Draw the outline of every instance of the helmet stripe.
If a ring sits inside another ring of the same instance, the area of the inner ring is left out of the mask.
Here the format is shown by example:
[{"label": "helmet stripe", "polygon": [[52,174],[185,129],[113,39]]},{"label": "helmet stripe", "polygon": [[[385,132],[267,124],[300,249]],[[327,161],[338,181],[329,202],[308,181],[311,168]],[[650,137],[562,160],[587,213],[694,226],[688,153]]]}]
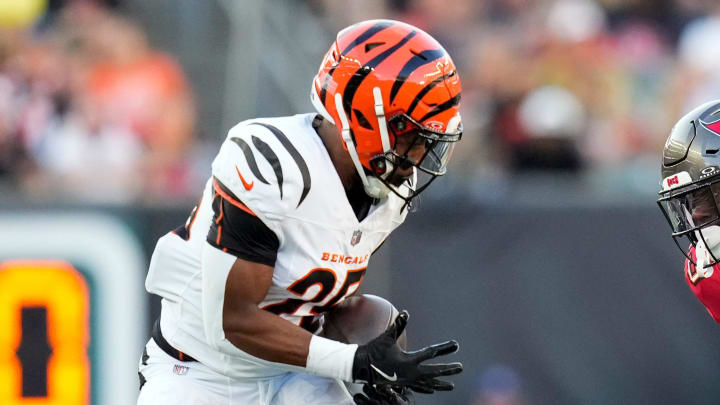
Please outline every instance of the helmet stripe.
[{"label": "helmet stripe", "polygon": [[378,66],[382,62],[404,45],[418,33],[414,30],[407,35],[399,42],[397,44],[378,55],[369,62],[368,61],[367,66],[374,68]]},{"label": "helmet stripe", "polygon": [[396,44],[375,57],[364,66],[357,70],[351,78],[346,86],[343,96],[343,104],[346,111],[351,111],[351,108],[355,93],[364,80],[371,71],[395,52],[404,45],[417,34],[417,31],[413,30],[400,41]]},{"label": "helmet stripe", "polygon": [[[341,55],[345,55],[354,49],[354,48],[363,43],[379,32],[396,24],[388,19],[375,24],[362,33],[344,49],[341,51]],[[336,68],[332,67],[324,79],[320,94],[319,94],[321,102],[324,106],[327,95],[327,86]]]},{"label": "helmet stripe", "polygon": [[385,20],[377,23],[372,26],[360,35],[344,49],[341,51],[341,55],[345,55],[351,51],[357,46],[363,43],[379,32],[396,24],[390,20]]},{"label": "helmet stripe", "polygon": [[319,97],[322,104],[325,105],[325,101],[327,96],[327,86],[336,68],[337,67],[333,66],[325,77],[322,85]]},{"label": "helmet stripe", "polygon": [[443,56],[446,53],[441,49],[436,49],[432,50],[426,50],[421,53],[417,53],[413,52],[413,56],[403,67],[397,77],[392,87],[390,97],[390,103],[392,103],[400,89],[406,80],[414,71],[420,67],[433,62]]},{"label": "helmet stripe", "polygon": [[446,102],[435,107],[419,120],[417,120],[421,123],[425,121],[425,120],[433,116],[443,112],[458,105],[461,97],[460,93]]},{"label": "helmet stripe", "polygon": [[452,72],[437,78],[431,82],[425,87],[420,91],[411,104],[406,113],[410,116],[414,110],[417,106],[420,101],[436,86],[440,83],[444,82],[447,79],[455,75],[455,71]]}]

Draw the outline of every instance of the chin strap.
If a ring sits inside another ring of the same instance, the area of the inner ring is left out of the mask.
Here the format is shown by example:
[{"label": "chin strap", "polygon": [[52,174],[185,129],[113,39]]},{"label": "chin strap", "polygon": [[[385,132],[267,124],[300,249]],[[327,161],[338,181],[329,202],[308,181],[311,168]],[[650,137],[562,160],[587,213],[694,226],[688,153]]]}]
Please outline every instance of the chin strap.
[{"label": "chin strap", "polygon": [[[390,190],[385,185],[383,182],[376,178],[367,176],[360,160],[354,143],[350,134],[350,127],[342,102],[342,97],[339,93],[335,93],[335,101],[336,107],[341,123],[341,130],[342,138],[345,143],[352,161],[362,181],[366,194],[371,197],[379,199],[385,198]],[[387,136],[387,128],[385,127],[385,133]]]}]

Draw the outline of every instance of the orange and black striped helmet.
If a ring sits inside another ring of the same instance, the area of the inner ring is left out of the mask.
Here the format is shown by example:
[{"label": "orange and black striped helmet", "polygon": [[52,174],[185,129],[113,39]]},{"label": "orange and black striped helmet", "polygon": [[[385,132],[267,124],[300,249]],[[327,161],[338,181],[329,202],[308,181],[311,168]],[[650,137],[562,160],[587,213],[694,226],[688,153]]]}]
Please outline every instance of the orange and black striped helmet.
[{"label": "orange and black striped helmet", "polygon": [[[454,63],[443,47],[427,33],[409,24],[390,20],[370,20],[355,24],[341,31],[325,56],[313,81],[310,98],[319,113],[336,125],[365,185],[366,191],[373,197],[383,193],[379,184],[372,177],[383,179],[402,156],[394,154],[395,136],[415,129],[430,144],[421,162],[414,162],[415,167],[432,178],[444,174],[455,142],[461,138],[462,130],[459,108],[461,85]],[[414,186],[413,197],[422,190]]]}]

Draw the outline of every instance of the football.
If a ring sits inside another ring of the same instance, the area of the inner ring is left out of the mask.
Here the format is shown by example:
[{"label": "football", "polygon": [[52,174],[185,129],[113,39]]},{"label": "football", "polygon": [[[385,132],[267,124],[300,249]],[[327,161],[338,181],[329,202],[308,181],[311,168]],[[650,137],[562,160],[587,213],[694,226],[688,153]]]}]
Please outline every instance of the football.
[{"label": "football", "polygon": [[[393,322],[399,311],[386,299],[371,294],[363,294],[350,297],[324,315],[322,335],[327,338],[346,343],[365,344],[385,331]],[[398,346],[404,350],[408,346],[405,330],[398,340]]]}]

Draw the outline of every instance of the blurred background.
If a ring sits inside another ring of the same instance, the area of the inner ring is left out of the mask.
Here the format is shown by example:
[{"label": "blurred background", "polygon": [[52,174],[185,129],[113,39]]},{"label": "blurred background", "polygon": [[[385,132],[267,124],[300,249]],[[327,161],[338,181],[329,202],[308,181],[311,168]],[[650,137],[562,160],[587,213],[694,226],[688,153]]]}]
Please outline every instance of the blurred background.
[{"label": "blurred background", "polygon": [[[457,356],[466,366],[452,393],[419,398],[418,404],[717,404],[720,400],[720,331],[683,282],[683,260],[656,205],[661,150],[672,124],[694,105],[720,97],[720,4],[711,0],[377,0],[346,2],[328,0],[0,0],[0,263],[0,301],[17,310],[0,312],[0,330],[17,330],[0,338],[10,348],[0,355],[0,375],[23,376],[0,384],[0,403],[25,403],[23,398],[66,404],[133,403],[137,393],[136,363],[159,306],[157,298],[145,295],[142,282],[156,239],[185,221],[210,173],[210,163],[230,127],[247,118],[313,112],[308,96],[312,77],[338,29],[368,18],[390,18],[410,22],[435,36],[453,56],[463,82],[462,112],[465,131],[447,176],[425,193],[418,209],[373,259],[361,291],[382,295],[413,314],[409,328],[411,347],[456,337],[463,347]],[[47,364],[70,343],[56,337],[55,313],[65,313],[65,295],[84,301],[86,312],[76,312],[87,333],[74,339],[81,349],[66,366],[77,373],[69,377]],[[43,270],[75,279],[56,302],[44,295],[29,297]],[[112,337],[127,349],[107,348]],[[61,386],[79,386],[72,394],[61,393]]]}]

